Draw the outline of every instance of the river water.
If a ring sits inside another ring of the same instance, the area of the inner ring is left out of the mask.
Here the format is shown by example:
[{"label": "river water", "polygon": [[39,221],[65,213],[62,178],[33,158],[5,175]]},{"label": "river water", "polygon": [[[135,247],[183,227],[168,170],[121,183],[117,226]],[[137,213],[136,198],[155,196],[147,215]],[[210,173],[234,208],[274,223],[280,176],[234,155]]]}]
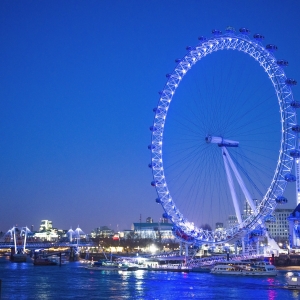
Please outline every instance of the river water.
[{"label": "river water", "polygon": [[85,264],[78,262],[71,262],[61,266],[34,266],[32,262],[22,263],[13,263],[6,259],[0,261],[0,277],[2,284],[1,299],[41,299],[45,300],[52,299],[130,299],[157,299],[161,300],[178,299],[230,299],[257,300],[261,299],[266,300],[300,299],[300,292],[281,288],[285,281],[286,272],[280,271],[278,276],[273,278],[259,277],[246,277],[215,275],[207,273],[181,273],[146,271],[94,271],[84,268]]}]

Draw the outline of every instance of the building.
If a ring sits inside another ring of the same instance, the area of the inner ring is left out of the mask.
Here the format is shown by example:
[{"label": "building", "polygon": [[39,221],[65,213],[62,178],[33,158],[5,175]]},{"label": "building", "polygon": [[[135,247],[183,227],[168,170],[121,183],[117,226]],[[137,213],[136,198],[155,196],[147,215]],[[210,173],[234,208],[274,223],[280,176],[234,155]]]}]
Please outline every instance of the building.
[{"label": "building", "polygon": [[41,220],[41,224],[40,227],[39,232],[51,231],[53,227],[52,225],[52,221],[46,220]]},{"label": "building", "polygon": [[173,234],[172,229],[173,225],[169,223],[144,223],[138,222],[140,223],[133,223],[132,226],[133,237],[135,238],[146,239],[151,239],[165,241],[170,240],[174,240],[175,238]]},{"label": "building", "polygon": [[233,227],[238,224],[238,221],[236,216],[234,215],[229,215],[227,222],[228,226],[228,228]]},{"label": "building", "polygon": [[102,238],[106,238],[114,236],[115,233],[114,230],[113,230],[106,226],[101,226],[99,227],[94,229],[91,233],[91,237],[94,238],[98,237]]},{"label": "building", "polygon": [[[253,211],[247,200],[245,200],[243,212],[242,217],[243,221],[244,220],[249,217],[249,216],[253,214]],[[259,201],[257,199],[253,199],[253,202],[256,208],[259,204]]]},{"label": "building", "polygon": [[279,208],[281,209],[275,209],[272,215],[274,216],[276,220],[275,222],[265,223],[266,227],[271,238],[273,238],[276,242],[287,243],[288,243],[290,234],[289,231],[289,223],[288,218],[290,215],[295,210],[291,209],[283,209]]},{"label": "building", "polygon": [[34,233],[33,237],[42,241],[57,241],[59,236],[58,237],[57,229],[52,227],[52,221],[46,220],[41,220],[40,229],[39,227],[39,232]]},{"label": "building", "polygon": [[219,222],[217,222],[216,224],[216,228],[215,226],[216,230],[222,230],[224,227],[223,223]]},{"label": "building", "polygon": [[146,223],[153,223],[153,219],[150,217],[149,216],[146,220]]},{"label": "building", "polygon": [[[253,214],[253,211],[247,200],[245,200],[244,205],[243,211],[241,215],[241,219],[244,220],[248,218],[249,216]],[[238,220],[236,215],[229,215],[227,222],[228,228],[236,226],[238,224]],[[257,199],[253,199],[253,202],[256,207],[259,205],[259,201]]]},{"label": "building", "polygon": [[288,218],[289,228],[289,242],[290,248],[299,248],[300,246],[300,204],[298,204],[298,205],[292,212],[289,216]]}]

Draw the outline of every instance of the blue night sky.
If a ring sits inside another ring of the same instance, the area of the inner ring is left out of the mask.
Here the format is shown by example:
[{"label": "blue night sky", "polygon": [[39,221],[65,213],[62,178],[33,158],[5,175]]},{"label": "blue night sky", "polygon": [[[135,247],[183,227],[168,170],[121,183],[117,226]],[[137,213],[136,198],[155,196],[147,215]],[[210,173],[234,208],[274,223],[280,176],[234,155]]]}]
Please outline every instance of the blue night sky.
[{"label": "blue night sky", "polygon": [[[52,220],[54,227],[66,229],[79,225],[86,233],[101,225],[107,225],[116,230],[129,229],[133,222],[138,222],[141,214],[143,222],[149,215],[156,221],[162,216],[162,208],[155,203],[156,192],[150,185],[152,177],[149,167],[150,154],[147,148],[151,138],[149,127],[154,119],[152,109],[156,106],[159,96],[157,92],[162,89],[166,81],[165,74],[175,69],[174,59],[186,55],[185,47],[196,45],[198,36],[203,35],[209,37],[213,28],[223,30],[228,26],[249,28],[252,33],[261,32],[266,38],[264,43],[275,43],[278,47],[277,57],[289,60],[287,75],[299,81],[300,60],[299,52],[300,4],[297,0],[249,1],[156,0],[100,1],[4,1],[0,1],[0,62],[2,71],[0,75],[0,134],[1,138],[0,157],[0,195],[1,207],[0,230],[5,231],[14,225],[38,227],[42,219]],[[300,99],[300,89],[296,87],[293,94],[296,99]],[[294,207],[295,199],[289,206]]]}]

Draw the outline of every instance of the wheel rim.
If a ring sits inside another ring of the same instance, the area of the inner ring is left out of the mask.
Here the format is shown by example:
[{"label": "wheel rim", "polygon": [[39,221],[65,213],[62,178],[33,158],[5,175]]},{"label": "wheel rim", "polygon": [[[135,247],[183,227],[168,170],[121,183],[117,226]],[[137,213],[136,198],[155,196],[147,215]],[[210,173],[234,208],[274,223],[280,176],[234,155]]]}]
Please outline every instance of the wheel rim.
[{"label": "wheel rim", "polygon": [[[276,206],[276,199],[282,195],[286,186],[285,176],[290,174],[293,164],[293,160],[290,155],[290,151],[295,148],[295,135],[291,129],[296,123],[296,116],[295,109],[290,105],[293,101],[293,97],[290,85],[286,83],[287,79],[282,66],[278,65],[277,61],[273,53],[268,50],[257,40],[252,40],[246,34],[236,35],[230,31],[223,35],[218,33],[208,40],[202,39],[196,47],[189,48],[187,53],[182,59],[178,61],[174,71],[168,75],[168,79],[164,88],[160,94],[160,98],[156,107],[153,125],[150,129],[152,130],[152,141],[150,146],[151,152],[151,166],[153,173],[153,184],[156,188],[158,196],[158,201],[163,207],[166,216],[173,222],[175,234],[187,242],[200,243],[223,243],[239,235],[242,229],[246,231],[254,230],[262,221],[266,217],[272,213]],[[168,178],[166,175],[165,164],[163,160],[163,145],[168,112],[174,95],[182,80],[185,76],[197,63],[210,54],[226,50],[233,50],[242,52],[253,58],[267,73],[275,91],[279,105],[280,115],[280,128],[281,134],[279,144],[279,155],[274,174],[270,180],[271,181],[254,213],[246,218],[240,223],[228,228],[221,230],[204,230],[200,226],[195,224],[182,213],[182,207],[179,206],[167,184]]]}]

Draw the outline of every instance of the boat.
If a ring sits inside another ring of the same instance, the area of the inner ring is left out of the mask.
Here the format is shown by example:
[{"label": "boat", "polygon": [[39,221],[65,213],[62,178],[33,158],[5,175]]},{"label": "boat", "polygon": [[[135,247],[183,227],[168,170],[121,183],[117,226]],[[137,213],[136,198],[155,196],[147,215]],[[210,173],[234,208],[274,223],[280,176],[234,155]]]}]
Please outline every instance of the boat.
[{"label": "boat", "polygon": [[219,263],[212,268],[211,273],[214,274],[237,275],[248,276],[277,276],[277,269],[273,265],[268,262],[264,261],[228,261],[223,263]]},{"label": "boat", "polygon": [[242,268],[238,266],[225,265],[221,264],[217,264],[211,269],[210,273],[214,274],[231,275],[242,275]]},{"label": "boat", "polygon": [[181,272],[183,272],[187,273],[191,271],[191,267],[186,264],[186,257],[184,256],[170,255],[166,254],[163,254],[152,257],[140,257],[139,262],[139,270],[156,271]]},{"label": "boat", "polygon": [[120,262],[123,267],[127,267],[127,271],[134,271],[139,270],[139,265],[136,264],[131,262],[126,261],[122,261]]},{"label": "boat", "polygon": [[27,258],[27,255],[22,253],[14,253],[16,254],[12,254],[11,259],[14,262],[26,262]]},{"label": "boat", "polygon": [[182,272],[186,273],[190,272],[190,268],[186,266],[180,265],[170,265],[165,264],[161,265],[156,265],[152,266],[152,265],[145,266],[141,266],[139,269],[143,270],[154,271],[161,271],[178,272]]},{"label": "boat", "polygon": [[57,265],[59,264],[55,261],[48,258],[39,257],[41,258],[36,258],[33,263],[34,265],[39,266],[44,266]]},{"label": "boat", "polygon": [[284,286],[285,288],[293,290],[300,290],[300,273],[296,272],[289,272],[286,274],[287,282],[286,286]]},{"label": "boat", "polygon": [[127,269],[127,271],[134,271],[139,270],[139,267],[137,266],[128,266]]},{"label": "boat", "polygon": [[190,270],[190,272],[203,273],[207,273],[211,272],[212,268],[212,266],[199,266],[197,267],[192,267]]},{"label": "boat", "polygon": [[252,265],[245,267],[242,272],[242,275],[249,276],[277,276],[277,271],[275,267],[271,265],[269,266],[265,265]]},{"label": "boat", "polygon": [[97,271],[97,270],[101,271],[105,270],[106,271],[127,271],[129,266],[122,264],[111,261],[101,261],[95,263],[93,262],[85,268],[91,270],[93,270]]}]

